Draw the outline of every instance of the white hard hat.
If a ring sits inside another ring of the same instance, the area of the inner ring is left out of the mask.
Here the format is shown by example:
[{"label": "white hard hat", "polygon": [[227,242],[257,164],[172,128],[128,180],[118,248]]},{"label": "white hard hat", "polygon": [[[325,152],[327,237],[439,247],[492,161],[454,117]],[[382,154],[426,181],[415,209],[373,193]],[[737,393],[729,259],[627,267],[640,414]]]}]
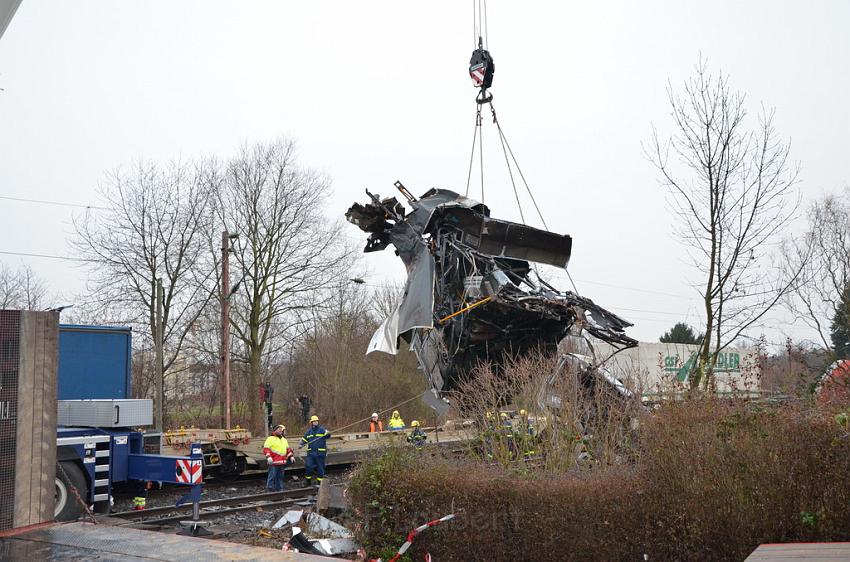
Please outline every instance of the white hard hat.
[{"label": "white hard hat", "polygon": [[372,418],[377,418],[378,416],[378,414],[374,412],[371,415]]}]

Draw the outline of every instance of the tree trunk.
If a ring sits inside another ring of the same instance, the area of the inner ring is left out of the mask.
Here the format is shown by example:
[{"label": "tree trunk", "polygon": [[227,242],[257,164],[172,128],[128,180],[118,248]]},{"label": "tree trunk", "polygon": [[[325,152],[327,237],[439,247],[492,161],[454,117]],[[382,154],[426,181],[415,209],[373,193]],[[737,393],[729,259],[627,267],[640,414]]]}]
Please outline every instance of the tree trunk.
[{"label": "tree trunk", "polygon": [[257,348],[253,348],[250,353],[249,360],[249,368],[250,386],[248,394],[249,406],[248,410],[249,414],[249,422],[251,430],[255,435],[261,435],[264,433],[263,428],[263,417],[260,406],[259,396],[258,392],[261,384],[261,350]]}]

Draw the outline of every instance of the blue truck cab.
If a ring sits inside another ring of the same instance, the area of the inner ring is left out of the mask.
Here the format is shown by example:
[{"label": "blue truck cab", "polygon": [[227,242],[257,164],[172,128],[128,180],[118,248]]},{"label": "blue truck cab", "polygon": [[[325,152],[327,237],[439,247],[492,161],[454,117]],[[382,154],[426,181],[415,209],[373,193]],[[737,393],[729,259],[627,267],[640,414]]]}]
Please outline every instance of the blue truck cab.
[{"label": "blue truck cab", "polygon": [[[131,358],[132,330],[126,327],[67,325],[59,324],[58,392],[59,422],[57,434],[56,500],[55,515],[57,520],[73,520],[82,514],[84,508],[74,494],[75,489],[82,500],[96,512],[109,512],[114,487],[124,485],[143,487],[145,482],[173,483],[190,485],[202,483],[200,447],[187,457],[159,456],[159,434],[144,434],[139,427],[122,427],[123,421],[134,419],[121,416],[121,401],[131,397]],[[63,407],[72,407],[77,419],[92,420],[85,423],[63,424]],[[106,407],[107,419],[94,413],[103,412]]]}]

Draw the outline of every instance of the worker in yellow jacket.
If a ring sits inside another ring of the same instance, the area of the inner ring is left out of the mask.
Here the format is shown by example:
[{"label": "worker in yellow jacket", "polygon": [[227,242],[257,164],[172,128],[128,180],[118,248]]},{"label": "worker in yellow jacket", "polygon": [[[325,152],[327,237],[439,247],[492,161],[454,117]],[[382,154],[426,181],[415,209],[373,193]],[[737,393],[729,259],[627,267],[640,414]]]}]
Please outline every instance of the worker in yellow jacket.
[{"label": "worker in yellow jacket", "polygon": [[279,424],[274,428],[272,433],[265,441],[263,447],[263,451],[266,457],[269,470],[267,480],[267,489],[271,491],[282,491],[284,487],[283,479],[284,475],[285,465],[294,461],[294,452],[289,446],[285,434],[285,425]]},{"label": "worker in yellow jacket", "polygon": [[392,412],[392,415],[388,423],[388,427],[389,431],[399,431],[405,429],[405,424],[398,411],[396,410]]}]

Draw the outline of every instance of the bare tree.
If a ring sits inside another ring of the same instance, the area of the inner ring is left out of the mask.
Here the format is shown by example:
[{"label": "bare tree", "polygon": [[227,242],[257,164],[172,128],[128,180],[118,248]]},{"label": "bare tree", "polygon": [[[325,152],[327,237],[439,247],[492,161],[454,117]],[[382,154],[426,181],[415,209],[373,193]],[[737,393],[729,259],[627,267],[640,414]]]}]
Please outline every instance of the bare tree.
[{"label": "bare tree", "polygon": [[48,292],[45,284],[35,273],[30,266],[23,266],[17,270],[13,270],[4,264],[0,263],[0,309],[13,309],[38,310],[47,308]]},{"label": "bare tree", "polygon": [[805,236],[786,239],[783,244],[783,259],[791,265],[792,270],[802,269],[801,281],[785,299],[786,306],[794,315],[816,331],[823,349],[834,356],[834,351],[830,336],[830,326],[835,315],[842,305],[842,296],[850,285],[850,186],[840,195],[827,195],[812,204],[807,212],[808,226]]},{"label": "bare tree", "polygon": [[393,314],[401,301],[404,290],[404,285],[397,282],[390,282],[374,288],[371,299],[371,310],[380,323]]},{"label": "bare tree", "polygon": [[[335,426],[343,426],[368,417],[372,411],[381,412],[404,401],[403,415],[406,420],[423,419],[430,411],[420,400],[409,400],[425,391],[425,378],[417,371],[415,357],[404,348],[395,356],[377,353],[365,355],[369,340],[380,322],[369,310],[375,305],[362,285],[348,283],[339,285],[330,295],[324,306],[317,309],[305,332],[296,343],[289,367],[292,388],[296,394],[305,393],[314,398],[315,411],[325,420]],[[368,427],[364,422],[359,429]]]},{"label": "bare tree", "polygon": [[4,264],[0,264],[0,309],[9,309],[16,308],[20,298],[18,281],[16,272]]},{"label": "bare tree", "polygon": [[707,385],[711,380],[717,353],[761,319],[799,280],[799,271],[781,272],[770,260],[777,236],[794,217],[799,200],[795,188],[799,167],[790,160],[789,144],[779,139],[773,125],[774,111],[761,110],[756,128],[746,129],[745,95],[730,89],[727,75],[709,73],[706,61],[700,59],[693,76],[684,83],[682,95],[668,85],[668,95],[675,132],[669,139],[661,140],[655,127],[646,153],[661,174],[661,183],[669,189],[669,200],[678,225],[677,231],[702,279],[697,286],[704,305],[705,338],[702,343],[697,371],[691,379],[696,386],[702,377]]},{"label": "bare tree", "polygon": [[[228,164],[220,192],[219,216],[228,231],[239,235],[233,244],[234,274],[240,284],[232,299],[231,321],[236,345],[235,358],[248,364],[248,391],[256,393],[262,381],[264,370],[280,359],[288,340],[316,307],[326,298],[327,290],[349,281],[346,274],[353,253],[342,241],[339,223],[324,217],[324,205],[329,192],[329,181],[321,175],[297,165],[293,143],[283,140],[271,143],[247,146]],[[263,424],[259,401],[249,399],[249,415],[252,429],[259,430]]]},{"label": "bare tree", "polygon": [[156,331],[156,280],[162,278],[164,293],[162,312],[164,349],[163,370],[175,372],[181,369],[179,360],[184,341],[200,311],[215,297],[216,269],[208,265],[209,250],[206,237],[214,215],[214,175],[207,165],[175,163],[162,167],[155,164],[140,163],[130,173],[114,172],[102,194],[103,203],[111,210],[94,216],[87,215],[75,217],[76,238],[72,244],[91,265],[86,304],[101,320],[131,325],[137,329],[136,348],[151,350]]}]

